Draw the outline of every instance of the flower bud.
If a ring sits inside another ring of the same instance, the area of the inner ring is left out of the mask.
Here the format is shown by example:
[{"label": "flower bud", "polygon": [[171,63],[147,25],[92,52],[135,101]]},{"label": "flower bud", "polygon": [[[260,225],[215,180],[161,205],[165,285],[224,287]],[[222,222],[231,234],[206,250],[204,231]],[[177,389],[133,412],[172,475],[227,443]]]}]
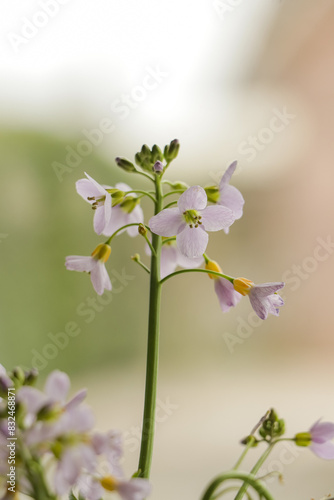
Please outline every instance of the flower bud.
[{"label": "flower bud", "polygon": [[157,173],[162,173],[164,169],[164,166],[162,162],[158,160],[159,161],[156,161],[153,167],[153,171]]},{"label": "flower bud", "polygon": [[32,368],[32,369],[25,373],[25,385],[32,385],[36,380],[38,376],[38,371],[36,368]]},{"label": "flower bud", "polygon": [[173,160],[177,157],[179,151],[180,145],[179,141],[176,139],[174,139],[170,144],[165,146],[164,151],[164,155],[165,159],[169,162]]},{"label": "flower bud", "polygon": [[131,162],[125,158],[121,158],[119,157],[115,158],[116,165],[118,166],[124,170],[128,172],[134,172],[136,171],[135,167],[132,162]]},{"label": "flower bud", "polygon": [[138,229],[138,233],[143,236],[146,236],[147,232],[147,230],[143,224],[139,224]]},{"label": "flower bud", "polygon": [[219,190],[217,186],[209,186],[211,187],[206,187],[204,188],[207,195],[208,201],[209,201],[213,203],[217,203],[219,199],[220,195]]},{"label": "flower bud", "polygon": [[136,254],[135,254],[130,258],[135,262],[139,262],[140,260],[140,256],[137,252]]},{"label": "flower bud", "polygon": [[120,206],[124,212],[130,214],[138,204],[139,203],[140,203],[139,199],[136,197],[127,197],[120,205]]},{"label": "flower bud", "polygon": [[185,190],[189,188],[189,185],[181,181],[177,181],[175,182],[170,184],[170,185],[173,189],[182,190],[180,189]]},{"label": "flower bud", "polygon": [[18,366],[19,367],[15,367],[12,372],[12,377],[16,383],[16,381],[18,381],[20,385],[25,383],[25,376],[24,372],[22,368]]},{"label": "flower bud", "polygon": [[163,159],[163,155],[161,149],[156,145],[154,145],[151,152],[151,159],[153,163],[160,161],[160,163]]},{"label": "flower bud", "polygon": [[261,427],[259,430],[259,434],[264,438],[273,438],[278,437],[284,434],[285,430],[285,423],[283,419],[279,419],[274,409],[271,409],[269,414],[267,418],[263,422]]},{"label": "flower bud", "polygon": [[234,288],[235,290],[241,294],[241,295],[246,296],[254,285],[255,284],[251,281],[245,278],[235,278],[233,282]]}]

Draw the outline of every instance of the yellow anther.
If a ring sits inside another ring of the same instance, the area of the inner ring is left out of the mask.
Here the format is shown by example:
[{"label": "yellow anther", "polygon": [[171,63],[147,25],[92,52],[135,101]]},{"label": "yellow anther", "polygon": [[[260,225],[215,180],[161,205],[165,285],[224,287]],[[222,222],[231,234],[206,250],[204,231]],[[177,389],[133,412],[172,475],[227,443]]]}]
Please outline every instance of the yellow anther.
[{"label": "yellow anther", "polygon": [[107,476],[100,479],[100,483],[103,488],[108,491],[115,491],[117,488],[119,483],[118,482],[114,477],[110,476]]},{"label": "yellow anther", "polygon": [[[220,267],[217,262],[209,260],[207,264],[206,262],[205,268],[208,270],[216,271],[217,272],[222,273],[222,269]],[[208,274],[209,278],[212,279],[219,279],[220,277],[214,274]]]},{"label": "yellow anther", "polygon": [[246,296],[252,288],[253,288],[254,284],[252,281],[245,278],[235,278],[233,282],[234,288],[235,290],[241,294],[241,295]]},{"label": "yellow anther", "polygon": [[96,248],[92,253],[91,256],[97,260],[101,260],[102,262],[106,262],[108,259],[111,253],[111,248],[109,245],[105,244],[99,244]]}]

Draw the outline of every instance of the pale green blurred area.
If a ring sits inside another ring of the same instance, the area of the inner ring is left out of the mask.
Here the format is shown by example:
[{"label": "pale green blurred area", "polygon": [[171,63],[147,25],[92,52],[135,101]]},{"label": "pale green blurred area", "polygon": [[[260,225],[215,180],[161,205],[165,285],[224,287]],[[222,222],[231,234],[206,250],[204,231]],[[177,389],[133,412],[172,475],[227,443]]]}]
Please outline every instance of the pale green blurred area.
[{"label": "pale green blurred area", "polygon": [[[163,145],[176,137],[182,142],[179,157],[169,168],[168,178],[204,185],[216,183],[231,160],[240,160],[233,182],[245,197],[244,217],[232,226],[229,235],[211,233],[208,252],[228,274],[250,278],[256,282],[287,281],[283,293],[286,303],[279,318],[271,317],[263,323],[255,317],[247,298],[226,315],[221,313],[211,280],[203,274],[187,274],[166,282],[163,293],[157,434],[152,478],[154,486],[152,499],[197,498],[212,476],[233,466],[243,448],[238,444],[271,405],[287,420],[288,435],[307,430],[317,418],[334,421],[333,386],[333,249],[317,251],[320,242],[333,239],[333,115],[333,8],[329,2],[293,2],[277,6],[265,17],[259,3],[252,13],[252,30],[242,6],[221,23],[214,11],[203,35],[195,18],[205,7],[194,6],[192,20],[202,37],[199,42],[189,34],[196,50],[190,54],[181,43],[182,22],[175,33],[181,56],[188,57],[189,66],[155,39],[162,59],[146,56],[136,61],[135,45],[142,39],[126,39],[124,62],[111,57],[106,66],[98,64],[109,38],[90,53],[84,66],[65,71],[63,66],[34,75],[37,89],[33,94],[33,78],[11,87],[9,73],[4,71],[0,144],[1,217],[0,221],[1,295],[0,299],[1,361],[8,368],[18,364],[28,367],[37,362],[43,379],[56,367],[71,374],[74,390],[85,386],[100,429],[119,428],[125,437],[125,469],[130,475],[137,467],[144,386],[148,296],[148,276],[129,258],[137,251],[148,264],[143,239],[121,235],[114,240],[107,267],[113,278],[122,272],[129,277],[123,282],[115,281],[109,304],[98,303],[88,275],[65,271],[65,255],[89,255],[102,239],[93,233],[93,210],[75,193],[75,181],[83,177],[85,171],[101,183],[127,182],[133,188],[149,187],[140,177],[122,172],[115,166],[115,156],[133,157],[143,143]],[[141,81],[146,65],[158,62],[171,73],[166,83],[136,109],[88,156],[59,181],[51,164],[64,161],[68,145],[76,149],[84,128],[93,129],[101,117],[110,116],[109,102]],[[333,490],[333,463],[320,461],[304,448],[282,454],[278,448],[267,465],[284,473],[285,486],[270,478],[269,484],[276,498],[299,500],[321,499]],[[297,118],[249,163],[239,150],[240,142],[268,125],[273,108],[286,108]],[[52,60],[47,57],[52,30],[32,42],[21,56],[22,74],[29,74],[34,57],[52,68]],[[60,21],[77,30],[78,6],[73,5]],[[147,222],[153,211],[149,199],[143,203]],[[60,335],[75,322],[77,336]],[[97,27],[86,18],[85,22],[96,35]],[[80,33],[82,43],[88,45],[89,37]],[[251,452],[244,468],[254,464]],[[29,107],[30,93],[37,100]],[[225,48],[239,39],[233,50]],[[60,58],[61,46],[52,55]],[[44,97],[37,107],[39,91]],[[54,338],[63,339],[57,347]],[[106,71],[105,81],[98,80]]]}]

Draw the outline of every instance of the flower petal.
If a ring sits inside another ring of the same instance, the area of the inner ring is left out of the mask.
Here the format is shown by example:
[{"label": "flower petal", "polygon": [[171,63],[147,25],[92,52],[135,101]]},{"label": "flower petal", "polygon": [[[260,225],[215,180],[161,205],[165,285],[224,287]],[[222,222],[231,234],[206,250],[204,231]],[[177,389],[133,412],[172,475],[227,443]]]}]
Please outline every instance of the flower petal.
[{"label": "flower petal", "polygon": [[101,195],[101,191],[93,184],[92,184],[90,180],[86,179],[81,179],[76,182],[76,190],[79,195],[86,201],[92,204],[95,200],[88,200],[88,198],[94,197],[99,198]]},{"label": "flower petal", "polygon": [[143,500],[150,494],[151,490],[151,486],[148,480],[140,478],[134,478],[128,481],[120,481],[117,489],[119,493],[123,500]]},{"label": "flower petal", "polygon": [[105,267],[104,263],[99,261],[96,261],[96,265],[94,267],[91,271],[91,279],[93,286],[95,290],[98,295],[102,295],[104,291],[104,289],[111,290],[112,286],[111,285],[110,279]]},{"label": "flower petal", "polygon": [[161,279],[175,271],[178,264],[177,259],[178,252],[176,246],[165,244],[167,245],[163,245],[161,252],[160,275]]},{"label": "flower petal", "polygon": [[184,255],[177,248],[177,265],[184,268],[196,268],[203,264],[204,259],[202,255],[200,257],[194,258],[189,258]]},{"label": "flower petal", "polygon": [[185,228],[186,224],[178,208],[169,208],[163,210],[149,220],[149,226],[152,232],[161,236],[169,237],[173,236],[177,234]]},{"label": "flower petal", "polygon": [[236,306],[241,299],[242,295],[234,290],[233,284],[224,278],[220,278],[214,280],[215,291],[217,295],[220,305],[222,312],[226,312],[232,307]]},{"label": "flower petal", "polygon": [[44,393],[37,389],[33,387],[29,386],[23,386],[18,390],[17,395],[17,400],[25,406],[27,413],[35,415],[47,402],[48,400]]},{"label": "flower petal", "polygon": [[94,260],[92,257],[88,256],[79,256],[74,255],[66,257],[65,264],[67,270],[70,270],[82,272],[90,272],[94,266],[95,265]]},{"label": "flower petal", "polygon": [[328,441],[334,438],[334,423],[328,422],[322,422],[319,420],[311,427],[310,432],[312,437],[312,441],[319,443],[324,443],[322,442]]},{"label": "flower petal", "polygon": [[325,442],[323,443],[312,443],[310,446],[311,451],[317,455],[319,457],[325,459],[330,460],[334,459],[334,444],[330,442]]},{"label": "flower petal", "polygon": [[54,370],[47,378],[44,387],[44,391],[50,400],[54,402],[59,402],[64,404],[68,393],[70,388],[70,380],[67,374],[58,370]]},{"label": "flower petal", "polygon": [[230,209],[234,213],[235,219],[240,219],[243,213],[243,206],[245,202],[243,197],[239,190],[233,186],[226,184],[220,189],[220,198],[218,204],[226,207]]},{"label": "flower petal", "polygon": [[255,294],[260,298],[262,298],[273,294],[285,286],[285,282],[270,282],[272,283],[267,283],[256,285],[251,289],[250,294]]},{"label": "flower petal", "polygon": [[207,196],[205,191],[202,187],[197,185],[198,186],[193,186],[189,188],[183,193],[181,195],[178,201],[178,210],[182,213],[188,210],[202,210],[206,207],[207,203]]},{"label": "flower petal", "polygon": [[223,175],[220,182],[219,186],[219,190],[225,185],[229,183],[232,176],[237,166],[237,161],[233,161],[229,166]]},{"label": "flower petal", "polygon": [[184,230],[176,236],[177,245],[179,249],[182,254],[189,258],[197,258],[201,256],[205,251],[208,243],[208,235],[202,227],[194,228],[196,227],[191,228],[187,225]]},{"label": "flower petal", "polygon": [[218,231],[222,229],[226,228],[232,225],[235,220],[235,216],[231,210],[225,207],[218,205],[213,206],[206,207],[201,213],[202,218],[201,221],[206,231]]},{"label": "flower petal", "polygon": [[[128,213],[128,219],[127,224],[133,223],[143,223],[144,221],[144,216],[142,208],[138,204],[129,215]],[[135,237],[139,234],[138,231],[138,226],[134,226],[127,228],[127,232],[129,236],[134,237]]]},{"label": "flower petal", "polygon": [[249,299],[252,306],[254,310],[260,319],[264,320],[267,319],[269,311],[269,302],[266,298],[262,298],[262,300],[255,294],[251,294],[251,291],[249,294]]},{"label": "flower petal", "polygon": [[94,189],[98,191],[99,195],[105,196],[106,194],[106,190],[96,181],[85,172],[85,174],[87,178],[91,183]]},{"label": "flower petal", "polygon": [[[111,236],[116,230],[125,225],[128,223],[128,214],[123,211],[120,206],[115,206],[112,210],[112,214],[107,224],[104,228],[102,233],[106,236]],[[124,231],[120,231],[119,235],[120,234]],[[138,231],[136,227],[137,233]]]}]

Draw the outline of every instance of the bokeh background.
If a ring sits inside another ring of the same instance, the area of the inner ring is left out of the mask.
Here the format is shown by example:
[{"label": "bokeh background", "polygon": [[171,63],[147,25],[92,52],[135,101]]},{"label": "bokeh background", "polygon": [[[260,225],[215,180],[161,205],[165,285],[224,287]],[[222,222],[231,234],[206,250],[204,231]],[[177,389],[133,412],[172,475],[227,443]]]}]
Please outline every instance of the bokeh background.
[{"label": "bokeh background", "polygon": [[[317,418],[334,421],[333,332],[333,257],[334,49],[334,6],[332,0],[161,1],[2,0],[0,6],[0,131],[1,197],[0,228],[1,293],[1,363],[8,367],[37,365],[43,378],[55,368],[67,371],[73,379],[73,391],[85,385],[100,429],[119,428],[125,435],[125,469],[130,474],[137,468],[145,370],[148,287],[147,275],[129,259],[135,251],[145,255],[143,241],[122,236],[116,239],[108,266],[114,280],[114,292],[97,301],[88,276],[65,271],[64,258],[70,254],[89,254],[101,240],[92,231],[92,212],[75,191],[75,182],[86,171],[102,184],[123,181],[137,188],[148,187],[141,179],[118,170],[114,162],[116,155],[132,159],[143,143],[164,145],[176,137],[181,141],[180,157],[171,165],[168,178],[206,186],[217,183],[231,160],[240,162],[233,181],[245,196],[244,217],[233,225],[229,235],[212,234],[208,251],[228,274],[245,276],[257,282],[285,280],[285,304],[280,316],[261,322],[254,316],[247,298],[229,314],[222,315],[209,278],[196,274],[178,277],[166,284],[163,295],[157,436],[153,469],[153,500],[198,498],[209,480],[224,469],[231,468],[241,452],[240,441],[271,405],[286,419],[289,435],[308,429]],[[334,491],[333,464],[316,458],[309,450],[281,447],[274,452],[262,473],[278,470],[284,474],[284,486],[273,476],[267,480],[276,499],[317,500]],[[110,126],[100,141],[95,131],[102,121]],[[243,468],[251,467],[260,450],[252,451]],[[82,145],[89,135],[98,144]],[[148,219],[152,210],[149,202],[144,203]]]}]

